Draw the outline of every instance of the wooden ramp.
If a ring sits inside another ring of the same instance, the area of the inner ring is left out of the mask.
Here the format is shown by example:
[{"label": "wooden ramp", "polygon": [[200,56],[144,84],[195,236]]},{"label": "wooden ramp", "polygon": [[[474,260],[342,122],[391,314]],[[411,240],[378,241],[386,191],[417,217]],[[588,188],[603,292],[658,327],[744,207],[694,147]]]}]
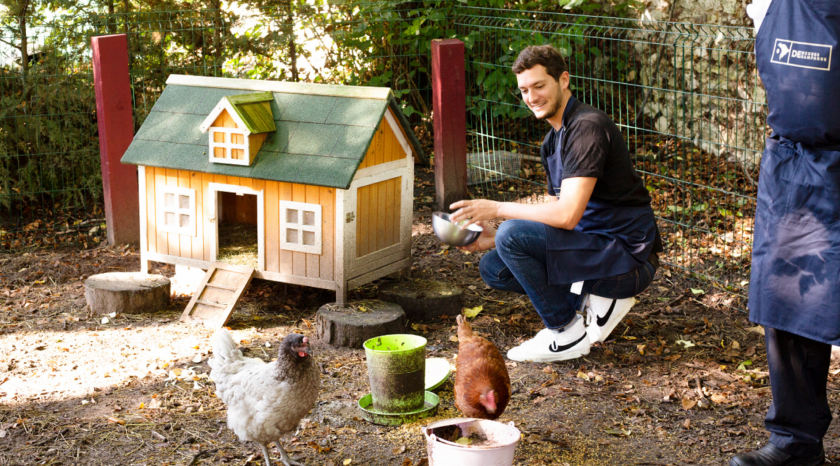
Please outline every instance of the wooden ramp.
[{"label": "wooden ramp", "polygon": [[191,300],[180,318],[181,321],[191,323],[201,323],[208,327],[216,329],[221,328],[227,321],[235,306],[252,279],[254,272],[253,268],[220,262],[214,262],[195,291]]}]

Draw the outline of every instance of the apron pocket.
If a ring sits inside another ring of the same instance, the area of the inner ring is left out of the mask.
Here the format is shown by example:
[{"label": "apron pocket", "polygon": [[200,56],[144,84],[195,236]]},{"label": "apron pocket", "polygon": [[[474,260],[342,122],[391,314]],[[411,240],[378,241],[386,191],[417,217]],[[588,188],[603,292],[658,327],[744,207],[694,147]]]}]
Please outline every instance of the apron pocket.
[{"label": "apron pocket", "polygon": [[787,181],[789,191],[787,196],[786,217],[791,220],[809,223],[820,223],[824,225],[830,225],[840,222],[840,151],[815,151],[804,149],[800,146],[796,153],[794,176]]}]

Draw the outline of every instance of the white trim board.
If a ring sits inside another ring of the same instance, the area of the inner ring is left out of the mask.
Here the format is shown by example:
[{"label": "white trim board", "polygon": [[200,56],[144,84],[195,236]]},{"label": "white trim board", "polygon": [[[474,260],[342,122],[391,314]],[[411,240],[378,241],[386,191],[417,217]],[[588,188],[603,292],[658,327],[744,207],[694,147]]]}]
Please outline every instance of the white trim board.
[{"label": "white trim board", "polygon": [[336,282],[332,281],[300,276],[266,271],[254,271],[254,278],[264,279],[284,283],[307,286],[329,290],[336,290]]},{"label": "white trim board", "polygon": [[212,236],[211,247],[211,263],[218,260],[218,206],[217,202],[218,196],[218,192],[227,192],[242,195],[257,195],[257,222],[258,244],[258,270],[265,270],[265,225],[264,190],[258,191],[248,187],[211,182],[208,185],[208,215],[204,215],[215,225],[215,232]]},{"label": "white trim board", "polygon": [[265,91],[282,93],[314,95],[383,100],[388,100],[391,93],[391,88],[302,83],[291,83],[279,81],[269,81],[245,79],[210,77],[193,76],[172,74],[167,80],[166,84],[229,89],[248,91]]},{"label": "white trim board", "polygon": [[407,169],[409,164],[413,164],[413,160],[406,158],[393,161],[372,166],[360,169],[358,169],[354,177],[353,181],[362,179],[379,174],[381,173]]},{"label": "white trim board", "polygon": [[355,233],[355,220],[347,220],[347,213],[354,210],[347,211],[345,202],[345,198],[349,197],[347,191],[340,189],[336,189],[335,206],[335,226],[334,247],[335,254],[334,261],[334,278],[336,285],[336,303],[343,306],[346,300],[346,291],[345,272],[349,264],[346,251],[347,245],[346,232],[349,228]]},{"label": "white trim board", "polygon": [[387,107],[385,114],[385,118],[394,133],[405,153],[407,158],[413,159],[413,153],[411,148],[399,126],[396,121],[391,109]]},{"label": "white trim board", "polygon": [[244,133],[247,138],[251,133],[244,121],[240,117],[226,97],[223,97],[213,110],[205,119],[200,126],[200,130],[204,133],[210,128],[212,124],[218,117],[225,109],[238,126],[238,129]]},{"label": "white trim board", "polygon": [[148,214],[147,207],[147,200],[146,173],[145,166],[139,165],[138,169],[139,195],[140,227],[140,244],[141,266],[141,273],[149,273],[149,262],[146,257],[148,253],[147,232],[147,218]]}]

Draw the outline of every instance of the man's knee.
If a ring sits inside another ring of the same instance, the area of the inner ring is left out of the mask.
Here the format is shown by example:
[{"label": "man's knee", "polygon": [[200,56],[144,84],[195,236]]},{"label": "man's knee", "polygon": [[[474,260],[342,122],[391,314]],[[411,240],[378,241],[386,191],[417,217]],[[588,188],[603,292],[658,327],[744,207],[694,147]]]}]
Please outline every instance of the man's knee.
[{"label": "man's knee", "polygon": [[497,248],[503,252],[510,251],[517,248],[517,239],[521,237],[520,233],[525,227],[525,221],[513,219],[515,220],[508,220],[502,223],[497,230],[495,242]]},{"label": "man's knee", "polygon": [[485,283],[495,282],[499,280],[502,271],[506,266],[499,256],[496,250],[490,250],[480,259],[479,266],[480,277],[481,276]]}]

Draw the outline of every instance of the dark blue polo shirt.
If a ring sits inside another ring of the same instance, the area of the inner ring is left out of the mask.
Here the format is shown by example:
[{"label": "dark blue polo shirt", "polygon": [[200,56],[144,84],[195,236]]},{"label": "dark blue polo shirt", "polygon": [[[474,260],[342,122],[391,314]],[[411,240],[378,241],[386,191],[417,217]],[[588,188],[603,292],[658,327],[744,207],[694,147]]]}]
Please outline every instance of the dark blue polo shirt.
[{"label": "dark blue polo shirt", "polygon": [[541,155],[546,172],[549,192],[555,194],[565,178],[590,177],[598,179],[581,220],[572,232],[546,225],[549,284],[562,284],[623,274],[641,267],[652,252],[663,252],[663,247],[650,204],[651,199],[641,178],[634,168],[624,138],[617,126],[605,113],[571,97],[564,111],[562,128],[558,131],[550,130],[542,144]]}]

